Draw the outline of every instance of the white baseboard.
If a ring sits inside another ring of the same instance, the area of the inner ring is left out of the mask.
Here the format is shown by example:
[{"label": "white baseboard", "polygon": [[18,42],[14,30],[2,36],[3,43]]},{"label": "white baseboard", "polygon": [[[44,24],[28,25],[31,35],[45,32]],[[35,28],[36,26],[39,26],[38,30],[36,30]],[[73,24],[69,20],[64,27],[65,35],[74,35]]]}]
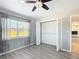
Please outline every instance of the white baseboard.
[{"label": "white baseboard", "polygon": [[47,44],[56,46],[56,42],[51,43],[47,42],[41,42]]},{"label": "white baseboard", "polygon": [[63,49],[61,49],[61,51],[70,52],[71,52],[71,51]]},{"label": "white baseboard", "polygon": [[0,56],[6,54],[13,52],[17,50],[22,49],[29,46],[33,45],[35,44],[31,44],[29,45],[18,48],[8,51],[1,53],[0,52]]}]

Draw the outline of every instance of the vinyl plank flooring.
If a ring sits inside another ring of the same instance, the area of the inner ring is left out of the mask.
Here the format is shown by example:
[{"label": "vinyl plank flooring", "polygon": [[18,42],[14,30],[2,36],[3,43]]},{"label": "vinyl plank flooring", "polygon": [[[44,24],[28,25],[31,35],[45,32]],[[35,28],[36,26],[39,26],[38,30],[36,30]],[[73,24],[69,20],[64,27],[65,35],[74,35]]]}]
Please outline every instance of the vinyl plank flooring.
[{"label": "vinyl plank flooring", "polygon": [[0,56],[0,59],[79,59],[79,55],[77,54],[65,52],[56,52],[56,47],[51,45],[43,44],[37,46],[35,45],[31,46],[18,50],[11,53],[9,53],[5,55]]}]

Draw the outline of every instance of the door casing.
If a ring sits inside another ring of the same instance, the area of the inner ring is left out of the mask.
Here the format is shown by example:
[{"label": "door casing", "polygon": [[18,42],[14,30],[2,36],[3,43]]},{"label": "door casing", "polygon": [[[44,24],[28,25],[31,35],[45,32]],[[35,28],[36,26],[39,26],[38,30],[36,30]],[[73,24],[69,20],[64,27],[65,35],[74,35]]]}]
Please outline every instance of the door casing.
[{"label": "door casing", "polygon": [[40,42],[41,44],[42,36],[42,23],[49,22],[57,21],[56,22],[57,25],[56,30],[56,51],[59,51],[60,50],[59,45],[58,34],[59,33],[58,30],[58,19],[56,20],[52,20],[48,21],[40,22]]}]

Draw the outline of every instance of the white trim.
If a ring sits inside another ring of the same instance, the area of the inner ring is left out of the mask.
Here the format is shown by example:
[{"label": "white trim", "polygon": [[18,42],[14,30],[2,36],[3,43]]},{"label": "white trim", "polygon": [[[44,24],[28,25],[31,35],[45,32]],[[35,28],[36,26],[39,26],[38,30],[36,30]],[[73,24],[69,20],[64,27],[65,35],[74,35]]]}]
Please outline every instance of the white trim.
[{"label": "white trim", "polygon": [[46,18],[39,21],[40,22],[47,22],[59,19],[57,18],[50,18],[48,19]]},{"label": "white trim", "polygon": [[72,52],[71,51],[63,49],[62,50],[63,51],[68,52]]},{"label": "white trim", "polygon": [[31,44],[29,45],[18,48],[8,51],[1,53],[0,52],[0,56],[6,54],[13,52],[17,50],[22,49],[29,46],[33,45],[35,44]]},{"label": "white trim", "polygon": [[59,43],[59,37],[58,39],[59,35],[59,33],[58,29],[59,31],[58,26],[58,18],[57,21],[57,26],[56,33],[57,31],[56,36],[57,36],[56,41],[56,43],[57,47],[56,45],[57,51],[57,53],[60,49],[59,46],[60,48]]},{"label": "white trim", "polygon": [[61,47],[60,49],[62,49],[62,18],[61,20],[61,43],[60,41],[61,45],[60,43]]},{"label": "white trim", "polygon": [[60,23],[60,25],[58,28],[59,31],[59,27],[60,27],[60,34],[59,32],[58,30],[58,36],[59,38],[59,33],[60,35],[60,42],[59,39],[58,37],[59,48],[59,51],[62,50],[62,17],[59,21],[59,22],[58,26]]},{"label": "white trim", "polygon": [[40,39],[41,41],[40,36],[40,22],[37,21],[36,24],[36,45],[40,45]]},{"label": "white trim", "polygon": [[62,47],[62,18],[60,22],[61,24],[60,23],[61,29],[59,30],[61,30],[60,34],[61,32],[61,36],[60,47],[60,51]]},{"label": "white trim", "polygon": [[70,33],[71,31],[70,36],[70,52],[72,52],[72,16],[70,16]]},{"label": "white trim", "polygon": [[59,18],[48,17],[47,17],[40,19],[41,22],[44,21],[42,22],[47,21],[58,19]]}]

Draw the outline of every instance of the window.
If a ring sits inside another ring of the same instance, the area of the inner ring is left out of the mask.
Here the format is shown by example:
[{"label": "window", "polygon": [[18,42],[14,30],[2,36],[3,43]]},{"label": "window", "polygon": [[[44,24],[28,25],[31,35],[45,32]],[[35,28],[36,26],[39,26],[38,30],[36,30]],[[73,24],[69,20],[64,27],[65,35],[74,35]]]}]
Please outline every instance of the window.
[{"label": "window", "polygon": [[18,37],[17,36],[17,21],[15,20],[7,19],[7,38],[9,39]]},{"label": "window", "polygon": [[[3,26],[3,37],[6,37],[8,39],[12,39],[25,37],[29,37],[30,33],[29,35],[30,31],[30,23],[29,22],[25,22],[14,20],[10,18],[8,18],[5,23],[3,20],[3,25],[7,24],[5,25],[7,26]],[[4,33],[4,31],[5,31],[5,32]],[[4,35],[5,34],[7,35]]]},{"label": "window", "polygon": [[29,27],[30,27],[28,22],[18,22],[18,36],[21,37],[28,37],[29,35],[29,29],[30,31]]}]

